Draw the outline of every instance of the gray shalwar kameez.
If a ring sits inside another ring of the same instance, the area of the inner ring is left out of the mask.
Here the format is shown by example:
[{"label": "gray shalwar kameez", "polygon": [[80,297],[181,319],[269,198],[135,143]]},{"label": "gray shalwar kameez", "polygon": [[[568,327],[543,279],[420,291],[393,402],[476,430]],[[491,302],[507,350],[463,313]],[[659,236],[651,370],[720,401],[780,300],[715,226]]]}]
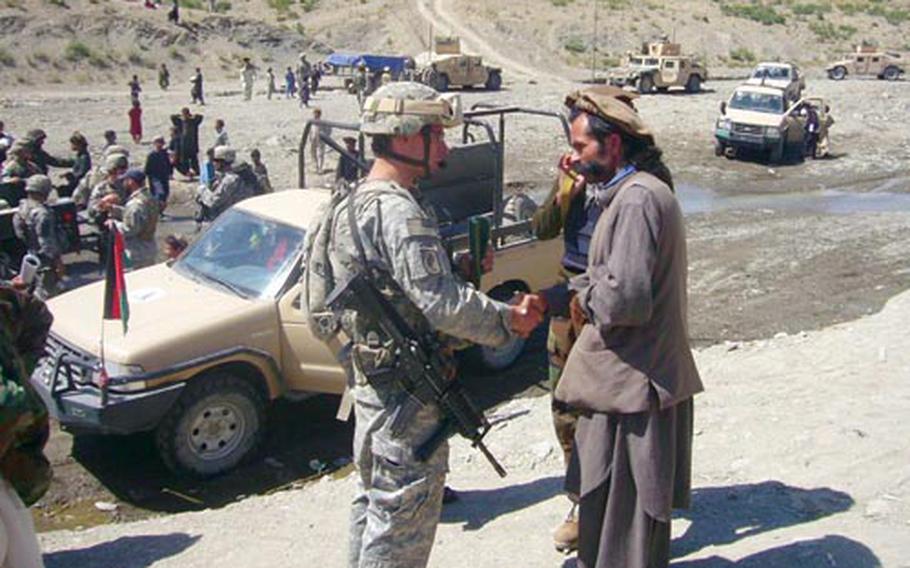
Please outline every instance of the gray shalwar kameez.
[{"label": "gray shalwar kameez", "polygon": [[575,461],[566,480],[569,488],[579,491],[579,566],[583,568],[657,568],[669,565],[670,517],[672,508],[688,506],[690,483],[692,425],[692,396],[703,389],[688,342],[686,282],[687,274],[685,237],[681,210],[670,188],[651,174],[626,169],[610,183],[594,188],[604,209],[591,240],[588,270],[570,281],[588,321],[569,355],[556,398],[584,411],[577,424]]}]

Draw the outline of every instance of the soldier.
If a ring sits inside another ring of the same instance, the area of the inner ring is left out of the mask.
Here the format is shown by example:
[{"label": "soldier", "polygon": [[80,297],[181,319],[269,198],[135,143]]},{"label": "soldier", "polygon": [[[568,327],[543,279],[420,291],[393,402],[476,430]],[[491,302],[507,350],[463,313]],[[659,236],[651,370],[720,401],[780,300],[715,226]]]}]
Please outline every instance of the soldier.
[{"label": "soldier", "polygon": [[241,70],[241,78],[244,94],[244,98],[247,102],[251,100],[253,93],[253,86],[257,75],[258,69],[255,65],[252,64],[249,57],[243,57],[243,66]]},{"label": "soldier", "polygon": [[[566,281],[586,270],[588,249],[590,239],[602,209],[591,196],[586,195],[586,179],[568,166],[570,156],[566,154],[560,162],[557,177],[550,194],[532,218],[532,229],[538,239],[549,240],[562,235],[564,242],[564,254],[561,260],[560,273]],[[551,413],[557,438],[563,451],[565,467],[569,467],[575,431],[576,412],[554,397],[565,362],[579,331],[567,314],[553,314],[550,318],[547,345],[551,394]],[[556,550],[568,553],[577,547],[578,535],[578,525],[576,514],[578,496],[570,492],[568,496],[573,505],[563,523],[554,532],[553,537]],[[612,97],[632,107],[638,95],[615,87],[601,86],[584,90],[597,96]]]},{"label": "soldier", "polygon": [[113,155],[121,155],[128,160],[129,152],[125,147],[114,144],[106,147],[102,153],[103,159],[101,163],[89,173],[82,178],[72,195],[72,199],[79,208],[86,208],[88,204],[92,191],[96,186],[104,181],[107,175],[106,163],[108,158]]},{"label": "soldier", "polygon": [[128,158],[122,154],[112,154],[105,159],[104,168],[105,178],[95,186],[92,190],[87,203],[87,210],[89,217],[102,228],[112,206],[124,204],[127,195],[122,185],[120,178],[128,169]]},{"label": "soldier", "polygon": [[168,89],[170,80],[170,73],[165,63],[161,63],[158,72],[158,83],[160,88],[165,91]]},{"label": "soldier", "polygon": [[225,146],[219,146],[213,149],[213,161],[216,172],[216,180],[211,188],[203,185],[198,188],[197,200],[202,207],[196,221],[212,221],[234,204],[258,193],[257,187],[248,178],[243,170],[248,170],[251,175],[252,171],[247,164],[239,165],[235,170],[234,165],[236,154],[232,148]]},{"label": "soldier", "polygon": [[24,189],[25,180],[29,177],[40,172],[36,164],[32,161],[33,157],[32,147],[25,140],[18,140],[13,143],[12,148],[8,151],[13,160],[8,160],[4,163],[2,175],[0,175],[0,179],[5,183],[10,183],[21,184]]},{"label": "soldier", "polygon": [[23,241],[28,252],[38,257],[41,263],[34,290],[35,297],[44,300],[54,295],[57,290],[58,274],[62,269],[62,260],[63,248],[59,231],[54,213],[45,204],[52,187],[50,179],[44,175],[38,174],[30,177],[26,183],[26,191],[27,199],[21,202],[13,218],[13,225],[16,236]]},{"label": "soldier", "polygon": [[29,130],[25,138],[25,142],[31,146],[32,158],[40,173],[47,175],[49,167],[64,168],[71,168],[74,164],[74,160],[54,157],[44,150],[43,145],[47,136],[45,132],[41,129]]},{"label": "soldier", "polygon": [[[307,232],[308,269],[304,278],[309,314],[324,313],[324,294],[367,263],[397,285],[388,297],[408,323],[417,326],[419,332],[429,333],[426,324],[448,335],[490,345],[502,345],[516,333],[526,336],[540,320],[540,313],[530,309],[531,295],[515,307],[494,301],[452,274],[449,260],[433,217],[421,203],[416,181],[440,169],[448,151],[444,141],[444,127],[460,124],[460,104],[457,98],[440,98],[434,90],[416,83],[397,83],[382,88],[366,100],[361,120],[362,132],[372,137],[375,161],[366,181],[329,207]],[[421,567],[427,564],[441,510],[449,446],[444,442],[423,461],[414,452],[440,427],[441,413],[435,401],[421,402],[400,389],[393,348],[371,320],[376,315],[357,311],[345,326],[353,338],[349,359],[349,388],[355,402],[354,460],[358,473],[358,488],[352,506],[348,567],[352,568],[382,566]],[[362,241],[365,259],[355,250],[354,230]],[[321,338],[331,341],[331,330]]]},{"label": "soldier", "polygon": [[22,291],[14,279],[13,286],[0,285],[0,401],[3,411],[0,415],[0,517],[0,565],[7,567],[22,567],[37,568],[43,566],[39,544],[35,532],[32,514],[27,508],[43,496],[49,486],[53,472],[42,451],[49,437],[48,411],[30,384],[30,377],[38,361],[44,354],[44,348],[53,318],[42,301]]},{"label": "soldier", "polygon": [[159,215],[159,205],[146,186],[144,172],[139,169],[131,169],[121,176],[120,180],[128,196],[124,207],[114,206],[110,209],[112,219],[107,222],[114,224],[124,237],[124,245],[133,270],[153,265],[156,259],[157,251],[155,236]]}]

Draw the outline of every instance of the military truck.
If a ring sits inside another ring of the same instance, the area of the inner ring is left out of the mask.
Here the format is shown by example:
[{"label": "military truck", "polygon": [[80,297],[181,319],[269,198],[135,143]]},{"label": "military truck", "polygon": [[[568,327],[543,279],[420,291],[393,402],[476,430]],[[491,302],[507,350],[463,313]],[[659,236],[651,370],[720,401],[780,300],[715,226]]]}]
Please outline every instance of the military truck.
[{"label": "military truck", "polygon": [[881,51],[876,47],[864,44],[856,46],[855,51],[847,54],[842,59],[827,66],[826,71],[831,80],[842,80],[851,75],[856,76],[872,76],[891,81],[899,79],[905,72],[903,61],[899,53]]},{"label": "military truck", "polygon": [[430,86],[438,91],[443,92],[455,87],[469,88],[480,86],[491,91],[498,91],[502,85],[502,72],[500,68],[488,66],[484,64],[481,56],[464,54],[461,49],[460,38],[456,37],[435,37],[433,50],[419,55],[415,58],[417,69],[417,76],[421,82]]},{"label": "military truck", "polygon": [[655,91],[666,92],[671,88],[681,87],[691,94],[701,92],[702,85],[708,78],[707,69],[693,57],[681,54],[681,45],[665,40],[643,44],[640,53],[628,53],[625,65],[608,71],[607,82],[613,86],[634,88],[644,95]]},{"label": "military truck", "polygon": [[[104,294],[102,282],[88,285],[52,299],[48,304],[55,317],[46,348],[46,355],[30,380],[63,428],[74,433],[126,434],[151,430],[163,462],[174,471],[207,477],[229,470],[254,453],[264,438],[267,408],[272,401],[342,393],[347,382],[332,349],[312,335],[301,298],[302,252],[306,228],[319,207],[328,201],[331,191],[312,188],[276,192],[242,201],[217,218],[177,260],[126,274],[130,319],[125,333],[118,322],[101,322]],[[492,297],[508,302],[516,292],[535,290],[557,283],[560,240],[538,241],[531,234],[528,221],[510,223],[502,214],[504,117],[521,109],[503,108],[467,112],[461,144],[452,147],[446,170],[421,187],[427,200],[434,208],[451,253],[467,250],[467,220],[480,214],[491,219],[494,266],[479,284]],[[469,347],[489,368],[505,368],[521,354],[525,340],[518,338],[500,349]],[[305,157],[310,130],[322,121],[310,121],[305,127],[298,154]],[[362,137],[357,155],[345,154],[365,172]],[[326,133],[320,136],[334,151],[347,151]],[[334,133],[357,129],[356,125],[332,123]],[[485,117],[500,118],[499,134]],[[300,186],[305,188],[305,165],[301,160]],[[565,118],[541,111],[562,120],[562,134],[568,139]],[[100,350],[102,325],[105,325],[103,361]]]},{"label": "military truck", "polygon": [[833,123],[829,106],[822,98],[806,97],[792,104],[785,89],[767,86],[742,85],[735,89],[729,100],[720,104],[721,115],[715,123],[715,155],[734,158],[744,152],[764,153],[772,163],[805,158],[807,132],[806,128],[809,106],[818,115],[819,138],[815,157],[824,157],[828,152],[828,129]]}]

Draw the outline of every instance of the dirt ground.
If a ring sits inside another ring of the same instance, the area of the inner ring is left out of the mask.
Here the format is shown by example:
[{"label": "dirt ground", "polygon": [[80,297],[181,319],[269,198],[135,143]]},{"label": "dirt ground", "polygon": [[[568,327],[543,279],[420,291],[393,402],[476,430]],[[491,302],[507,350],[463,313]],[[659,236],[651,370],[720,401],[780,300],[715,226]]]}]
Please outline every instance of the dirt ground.
[{"label": "dirt ground", "polygon": [[[697,95],[648,96],[637,103],[653,129],[677,180],[679,195],[688,217],[691,334],[696,345],[734,349],[744,341],[800,334],[878,311],[887,300],[910,284],[910,131],[894,121],[910,112],[910,93],[905,82],[852,81],[840,84],[813,78],[809,90],[830,99],[836,121],[832,134],[833,158],[777,167],[757,161],[731,161],[713,156],[711,131],[719,104],[736,84],[731,81],[708,83],[709,92]],[[41,530],[84,528],[102,523],[129,521],[159,514],[219,508],[248,497],[298,487],[324,469],[344,474],[352,428],[333,420],[334,399],[321,398],[299,403],[281,403],[271,412],[271,433],[261,460],[210,482],[174,478],[156,458],[150,436],[76,438],[55,431],[48,450],[57,475],[51,490],[34,511]],[[14,134],[39,126],[49,133],[48,149],[65,155],[64,141],[72,130],[80,129],[97,145],[105,128],[115,128],[138,166],[150,146],[127,143],[128,93],[117,88],[101,87],[9,92],[0,95],[0,117]],[[234,84],[211,82],[207,106],[194,109],[204,114],[202,147],[214,139],[214,118],[225,118],[232,143],[244,157],[254,147],[261,149],[275,188],[296,188],[299,137],[310,112],[284,99],[243,102]],[[517,118],[509,121],[506,137],[506,177],[510,187],[538,198],[547,190],[558,155],[567,148],[556,120]],[[543,334],[538,334],[516,367],[498,377],[465,374],[487,407],[517,396],[546,394]],[[467,106],[483,101],[558,111],[569,84],[510,79],[501,93],[464,92]],[[161,92],[150,88],[144,97],[145,139],[167,131],[168,117],[187,103],[188,92]],[[160,238],[171,232],[191,232],[191,183],[176,182],[169,218],[158,226]],[[318,93],[315,102],[329,119],[348,123],[357,117],[354,97],[335,90]],[[90,255],[69,259],[72,286],[97,277]],[[535,480],[533,468],[518,475],[554,494],[555,479]],[[769,480],[747,498],[782,495]],[[99,511],[96,502],[116,503],[116,511]],[[548,473],[555,473],[551,455]],[[309,172],[310,184],[320,182]]]}]

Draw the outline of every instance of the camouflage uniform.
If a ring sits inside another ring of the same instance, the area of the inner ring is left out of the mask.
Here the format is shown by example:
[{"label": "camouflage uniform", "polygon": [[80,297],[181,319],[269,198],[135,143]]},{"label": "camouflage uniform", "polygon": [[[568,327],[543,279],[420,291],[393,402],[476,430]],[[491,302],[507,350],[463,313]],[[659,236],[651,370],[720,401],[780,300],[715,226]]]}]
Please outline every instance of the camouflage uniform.
[{"label": "camouflage uniform", "polygon": [[103,223],[107,218],[107,213],[103,211],[99,208],[99,203],[101,199],[109,195],[114,194],[118,196],[120,203],[124,203],[127,197],[126,192],[120,181],[113,181],[105,179],[93,188],[88,201],[87,210],[90,218],[97,223]]},{"label": "camouflage uniform", "polygon": [[[440,515],[449,448],[445,442],[424,462],[417,459],[414,452],[439,428],[441,416],[436,403],[423,403],[401,389],[388,338],[371,328],[371,313],[355,313],[346,327],[352,338],[348,358],[341,356],[349,371],[350,390],[355,402],[354,460],[358,473],[358,485],[352,505],[348,567],[353,568],[417,568],[426,566]],[[398,290],[383,291],[409,325],[423,333],[426,324],[447,335],[489,345],[501,345],[511,338],[508,307],[475,290],[453,274],[435,220],[410,191],[388,180],[365,181],[355,190],[355,226],[362,238],[367,261],[398,285]],[[350,195],[338,198],[307,232],[308,266],[304,281],[310,314],[320,309],[312,291],[321,286],[324,291],[346,278],[361,263],[352,238],[348,211]],[[409,90],[396,91],[389,86],[385,96],[392,98]],[[431,89],[421,86],[417,93],[435,93]]]},{"label": "camouflage uniform", "polygon": [[212,221],[233,205],[256,194],[256,189],[241,177],[235,169],[221,173],[210,189],[206,186],[200,186],[197,196],[198,200],[207,210],[206,220]]},{"label": "camouflage uniform", "polygon": [[118,145],[111,145],[104,149],[103,155],[104,159],[103,163],[94,168],[80,180],[71,197],[76,205],[83,208],[87,207],[93,190],[95,188],[104,181],[108,174],[107,171],[108,164],[119,160],[110,156],[121,155],[128,160],[129,154],[128,150]]},{"label": "camouflage uniform", "polygon": [[53,318],[43,303],[35,298],[6,286],[0,286],[0,475],[0,531],[5,550],[0,554],[0,565],[34,568],[42,566],[41,556],[30,512],[24,507],[34,503],[47,491],[52,475],[50,464],[42,453],[49,434],[48,412],[29,382],[29,378],[44,350],[44,346]]},{"label": "camouflage uniform", "polygon": [[36,191],[36,186],[44,186],[37,190],[47,196],[51,191],[51,182],[46,176],[36,175],[29,179],[27,186],[29,198],[21,202],[13,218],[13,226],[17,237],[24,242],[28,252],[38,257],[42,265],[37,276],[34,293],[37,298],[44,300],[56,294],[58,280],[57,271],[63,251],[54,213],[42,202],[32,198],[32,192]]},{"label": "camouflage uniform", "polygon": [[155,239],[155,235],[160,212],[160,205],[147,188],[143,188],[131,194],[122,210],[115,209],[115,216],[122,218],[117,220],[117,226],[124,238],[124,244],[133,269],[143,268],[154,264],[157,256],[157,247]]}]

